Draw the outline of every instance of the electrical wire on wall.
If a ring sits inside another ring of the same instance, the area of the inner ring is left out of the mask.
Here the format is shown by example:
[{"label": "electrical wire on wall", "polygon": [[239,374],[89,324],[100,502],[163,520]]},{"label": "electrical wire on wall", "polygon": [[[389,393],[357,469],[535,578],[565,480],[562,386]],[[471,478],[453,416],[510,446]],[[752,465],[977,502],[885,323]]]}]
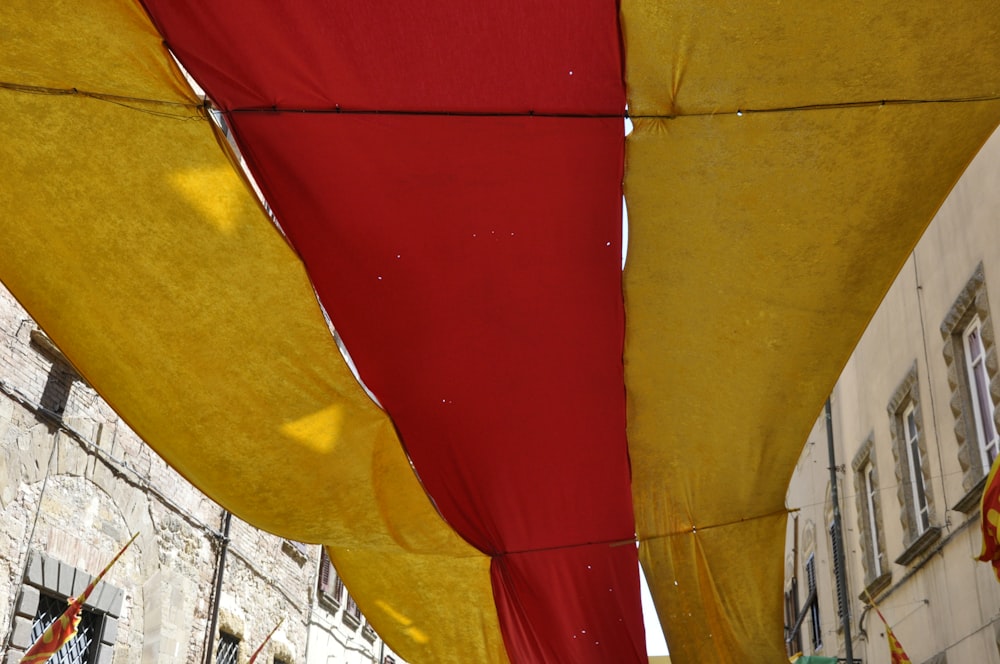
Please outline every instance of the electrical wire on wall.
[{"label": "electrical wire on wall", "polygon": [[33,520],[24,549],[22,558],[19,562],[20,576],[14,580],[9,600],[9,616],[8,625],[3,637],[2,646],[0,652],[6,653],[8,648],[13,629],[15,618],[15,607],[19,593],[13,591],[13,587],[18,586],[27,575],[27,568],[30,562],[31,544],[41,511],[43,500],[52,466],[59,444],[61,430],[56,430],[41,486]]}]

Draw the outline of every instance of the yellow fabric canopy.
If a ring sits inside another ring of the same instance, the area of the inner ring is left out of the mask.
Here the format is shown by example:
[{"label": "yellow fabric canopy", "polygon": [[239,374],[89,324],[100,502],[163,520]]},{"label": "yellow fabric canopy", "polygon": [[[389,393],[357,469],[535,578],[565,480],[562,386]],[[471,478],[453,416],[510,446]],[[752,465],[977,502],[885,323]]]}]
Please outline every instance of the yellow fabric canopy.
[{"label": "yellow fabric canopy", "polygon": [[[1000,119],[1000,101],[946,101],[995,97],[1000,91],[1000,15],[986,2],[962,2],[942,16],[938,4],[869,2],[849,9],[805,4],[657,2],[626,0],[622,6],[629,105],[636,127],[627,142],[625,191],[629,214],[629,252],[625,275],[627,326],[625,361],[634,495],[641,557],[675,662],[772,662],[783,656],[780,592],[783,570],[784,492],[805,438],[847,357],[902,263],[957,178]],[[930,103],[884,103],[880,100],[926,100]]]},{"label": "yellow fabric canopy", "polygon": [[[388,418],[364,394],[339,354],[301,264],[268,219],[214,137],[211,125],[140,8],[129,2],[39,3],[33,0],[0,5],[4,40],[0,82],[17,84],[0,90],[0,200],[4,241],[0,277],[83,374],[169,463],[228,509],[258,526],[299,541],[338,543],[332,554],[372,624],[396,651],[418,661],[505,661],[489,581],[489,559],[465,543],[441,520],[413,474]],[[453,586],[414,583],[415,579],[449,579]]]},{"label": "yellow fabric canopy", "polygon": [[[636,126],[626,145],[630,248],[625,276],[628,427],[640,555],[676,662],[769,662],[783,659],[781,597],[785,488],[803,441],[851,349],[909,251],[968,161],[1000,120],[1000,13],[986,1],[959,2],[942,15],[937,4],[869,2],[852,10],[772,2],[756,4],[622,1],[629,106]],[[0,4],[0,199],[4,242],[0,277],[93,385],[168,462],[213,498],[251,523],[292,539],[325,543],[368,618],[394,649],[413,662],[505,662],[485,557],[443,523],[415,477],[388,418],[368,400],[339,355],[301,264],[258,205],[140,7],[128,0],[13,2]]]}]

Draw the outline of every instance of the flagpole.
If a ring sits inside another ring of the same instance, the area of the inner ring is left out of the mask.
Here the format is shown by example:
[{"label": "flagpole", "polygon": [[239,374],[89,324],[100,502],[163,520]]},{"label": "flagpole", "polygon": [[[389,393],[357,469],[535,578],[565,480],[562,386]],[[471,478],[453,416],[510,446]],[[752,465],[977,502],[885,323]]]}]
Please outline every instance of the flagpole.
[{"label": "flagpole", "polygon": [[836,535],[834,542],[835,571],[837,572],[837,583],[843,591],[842,596],[838,598],[845,640],[845,653],[848,664],[854,664],[848,598],[850,593],[848,588],[844,553],[840,506],[838,495],[838,484],[835,457],[831,401],[828,396],[825,405],[826,424],[831,481],[831,497],[833,504],[833,524]]}]

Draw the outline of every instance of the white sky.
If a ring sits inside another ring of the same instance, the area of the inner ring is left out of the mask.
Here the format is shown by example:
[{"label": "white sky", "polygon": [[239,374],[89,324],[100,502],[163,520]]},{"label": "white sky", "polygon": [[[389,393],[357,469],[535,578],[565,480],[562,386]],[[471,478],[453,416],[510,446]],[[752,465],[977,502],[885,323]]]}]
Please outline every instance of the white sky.
[{"label": "white sky", "polygon": [[669,654],[667,646],[650,593],[647,582],[640,565],[641,596],[646,638],[647,656],[660,656]]}]

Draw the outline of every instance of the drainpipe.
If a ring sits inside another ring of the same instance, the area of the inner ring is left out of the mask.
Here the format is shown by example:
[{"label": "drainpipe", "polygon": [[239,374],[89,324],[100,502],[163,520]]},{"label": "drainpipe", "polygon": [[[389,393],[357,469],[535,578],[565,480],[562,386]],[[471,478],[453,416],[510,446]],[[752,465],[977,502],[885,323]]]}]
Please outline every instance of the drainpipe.
[{"label": "drainpipe", "polygon": [[211,617],[204,657],[204,664],[212,664],[212,657],[214,650],[215,635],[217,630],[223,580],[228,547],[232,513],[224,510],[221,534],[219,541],[219,551],[217,559],[215,585],[210,611]]},{"label": "drainpipe", "polygon": [[833,510],[834,530],[836,534],[834,545],[835,567],[838,572],[837,584],[843,589],[842,597],[838,598],[845,640],[847,663],[853,664],[853,646],[850,628],[849,601],[850,592],[848,588],[843,543],[843,535],[838,490],[834,445],[831,402],[829,396],[825,405],[826,424],[831,481],[831,497],[833,504]]}]

